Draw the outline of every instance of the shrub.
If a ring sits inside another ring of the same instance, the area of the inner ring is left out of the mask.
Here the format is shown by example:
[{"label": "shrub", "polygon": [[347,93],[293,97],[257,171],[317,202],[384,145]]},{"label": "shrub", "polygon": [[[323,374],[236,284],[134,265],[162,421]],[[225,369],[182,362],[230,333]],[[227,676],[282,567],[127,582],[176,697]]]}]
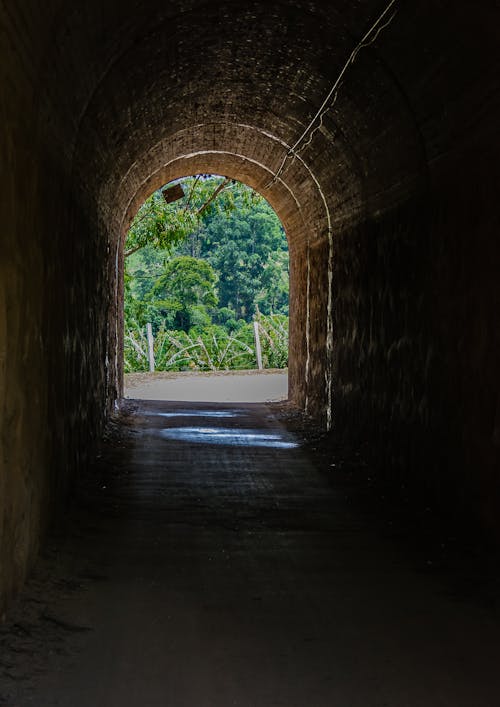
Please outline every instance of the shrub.
[{"label": "shrub", "polygon": [[[238,370],[256,368],[256,358],[252,324],[241,325],[235,332],[229,333],[225,327],[214,325],[193,327],[189,332],[168,330],[164,321],[157,332],[154,343],[155,369],[159,371],[204,370]],[[288,360],[288,318],[284,315],[258,315],[258,320],[264,368],[285,368]],[[149,367],[146,328],[131,324],[125,328],[124,345],[124,362],[125,372],[148,371]]]}]

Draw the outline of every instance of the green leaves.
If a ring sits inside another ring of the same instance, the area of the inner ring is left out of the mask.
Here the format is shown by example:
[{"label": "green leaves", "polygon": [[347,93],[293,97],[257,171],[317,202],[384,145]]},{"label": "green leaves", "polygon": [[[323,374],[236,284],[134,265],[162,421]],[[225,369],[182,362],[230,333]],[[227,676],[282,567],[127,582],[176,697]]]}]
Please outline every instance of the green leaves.
[{"label": "green leaves", "polygon": [[167,204],[163,198],[160,192],[155,192],[142,206],[132,223],[127,236],[125,254],[126,258],[147,245],[151,245],[155,248],[171,252],[173,248],[187,237],[198,225],[198,217],[192,210],[180,208],[177,203]]},{"label": "green leaves", "polygon": [[[214,325],[196,326],[188,332],[168,330],[165,321],[160,327],[155,337],[154,350],[157,371],[174,371],[191,370],[210,371],[242,369],[251,369],[256,367],[256,358],[252,324],[247,324],[231,335],[223,327]],[[261,316],[258,318],[264,368],[283,368],[287,366],[288,356],[288,317],[281,315],[274,315],[270,317]],[[126,327],[125,336],[125,371],[148,371],[148,363],[146,327]]]},{"label": "green leaves", "polygon": [[201,255],[206,258],[220,275],[218,286],[220,305],[234,310],[236,319],[243,318],[248,321],[256,311],[256,304],[265,313],[276,311],[288,313],[288,253],[286,237],[277,217],[264,199],[242,185],[235,189],[235,209],[223,218],[213,218],[205,225],[205,235],[201,245]]},{"label": "green leaves", "polygon": [[222,177],[203,178],[199,176],[182,180],[185,193],[184,198],[169,204],[163,198],[162,189],[155,192],[141,207],[132,222],[127,237],[125,251],[125,259],[148,245],[171,253],[173,248],[184,240],[217,210],[221,212],[231,211],[234,207],[234,196],[230,194],[225,195],[224,191],[234,183],[230,180]]},{"label": "green leaves", "polygon": [[201,313],[205,310],[205,321],[210,319],[207,309],[216,306],[218,302],[215,285],[217,279],[214,271],[208,262],[189,256],[178,256],[166,262],[163,274],[157,279],[153,289],[153,294],[158,300],[158,304],[161,309],[166,311],[167,315],[173,313],[176,327],[187,332],[200,318]]},{"label": "green leaves", "polygon": [[125,302],[125,370],[147,370],[147,342],[145,338],[145,324],[151,321],[155,338],[155,353],[158,370],[218,370],[222,368],[252,368],[256,366],[252,319],[258,319],[265,367],[286,367],[288,352],[288,253],[286,237],[277,216],[264,199],[250,188],[225,178],[199,175],[181,180],[185,197],[169,205],[158,191],[147,200],[133,221],[126,243]]}]

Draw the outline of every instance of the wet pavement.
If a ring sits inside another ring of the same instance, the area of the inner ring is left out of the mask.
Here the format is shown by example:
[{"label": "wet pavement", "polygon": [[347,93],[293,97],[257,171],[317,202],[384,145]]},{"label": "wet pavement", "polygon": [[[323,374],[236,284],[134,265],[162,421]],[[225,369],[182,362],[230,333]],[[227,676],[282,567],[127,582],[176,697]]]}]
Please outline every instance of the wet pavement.
[{"label": "wet pavement", "polygon": [[400,545],[381,535],[373,524],[315,464],[298,439],[264,406],[150,402],[137,402],[137,409],[126,419],[121,434],[107,444],[92,479],[82,485],[73,536],[55,553],[59,588],[46,596],[32,583],[17,609],[16,625],[2,635],[3,705],[46,707],[302,707],[496,707],[500,702],[500,619],[496,608],[456,597],[443,577],[422,572]]}]

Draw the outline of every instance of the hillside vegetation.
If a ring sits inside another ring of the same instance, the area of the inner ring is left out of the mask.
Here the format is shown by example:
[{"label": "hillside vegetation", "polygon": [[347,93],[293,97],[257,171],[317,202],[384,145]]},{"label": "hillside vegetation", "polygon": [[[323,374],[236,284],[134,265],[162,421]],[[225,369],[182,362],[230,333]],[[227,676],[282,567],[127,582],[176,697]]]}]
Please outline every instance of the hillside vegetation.
[{"label": "hillside vegetation", "polygon": [[286,367],[288,355],[288,249],[285,233],[278,218],[266,200],[245,185],[220,177],[200,175],[182,180],[183,197],[169,204],[160,190],[154,193],[140,209],[131,226],[125,246],[125,335],[124,358],[126,371],[149,370],[146,324],[153,326],[155,370],[210,370],[255,368],[256,360],[253,322],[257,320],[264,367]]}]

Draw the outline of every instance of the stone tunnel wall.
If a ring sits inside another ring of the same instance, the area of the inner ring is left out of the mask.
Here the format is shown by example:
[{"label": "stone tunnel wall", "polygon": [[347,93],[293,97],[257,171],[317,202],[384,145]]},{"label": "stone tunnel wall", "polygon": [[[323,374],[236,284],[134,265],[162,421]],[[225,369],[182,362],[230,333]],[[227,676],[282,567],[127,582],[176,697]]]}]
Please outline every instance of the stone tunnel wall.
[{"label": "stone tunnel wall", "polygon": [[[443,182],[439,199],[417,198],[384,215],[375,217],[339,233],[336,251],[336,310],[335,417],[339,434],[362,443],[384,479],[405,490],[404,495],[424,495],[428,504],[453,510],[467,526],[480,519],[483,525],[499,533],[500,485],[498,327],[500,249],[489,210],[493,197],[495,178],[474,189],[474,208],[470,203],[470,184],[463,177],[464,162],[458,163],[450,156],[448,166],[441,165]],[[467,163],[466,173],[473,174],[473,161]]]},{"label": "stone tunnel wall", "polygon": [[[348,213],[337,213],[335,251],[335,296],[336,334],[334,414],[338,433],[364,444],[380,475],[410,496],[423,496],[428,504],[445,507],[467,525],[478,522],[500,536],[500,448],[499,444],[500,376],[499,358],[500,246],[495,192],[499,183],[498,97],[498,53],[491,33],[492,11],[471,14],[457,4],[452,15],[435,14],[424,35],[418,63],[402,59],[397,69],[420,141],[421,159],[416,155],[412,168],[376,156],[388,133],[394,137],[394,155],[408,155],[398,111],[384,117],[385,124],[365,141],[357,134],[356,147],[365,165],[362,182],[364,210],[354,222]],[[402,24],[402,42],[410,44],[412,32]],[[445,50],[438,43],[445,35],[450,38]],[[423,20],[420,7],[416,20]],[[423,25],[415,20],[413,29]]]}]

